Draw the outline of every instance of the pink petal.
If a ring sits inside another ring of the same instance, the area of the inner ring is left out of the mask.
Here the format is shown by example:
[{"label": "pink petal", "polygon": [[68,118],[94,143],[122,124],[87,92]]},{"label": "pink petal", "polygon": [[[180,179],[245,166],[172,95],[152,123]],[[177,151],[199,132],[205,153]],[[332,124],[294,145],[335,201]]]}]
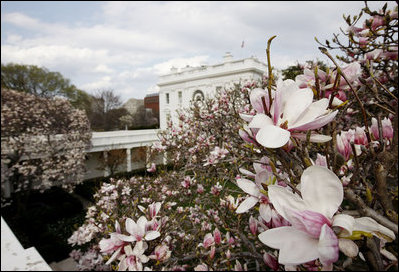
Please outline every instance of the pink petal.
[{"label": "pink petal", "polygon": [[328,224],[329,226],[330,222],[326,217],[319,213],[306,210],[307,211],[293,211],[293,212],[289,214],[290,219],[289,221],[292,225],[294,227],[305,232],[311,236],[312,237],[316,239],[320,236],[321,229],[323,225]]},{"label": "pink petal", "polygon": [[258,203],[258,198],[251,196],[244,200],[239,206],[236,211],[236,213],[243,213],[247,211],[253,207]]},{"label": "pink petal", "polygon": [[243,191],[252,196],[258,197],[260,194],[258,186],[253,182],[247,179],[237,179],[237,184]]},{"label": "pink petal", "polygon": [[318,240],[314,239],[303,232],[298,230],[293,227],[279,227],[272,229],[268,230],[260,234],[258,237],[262,243],[272,248],[278,249],[280,250],[278,259],[280,264],[291,265],[295,265],[305,263],[316,259],[319,257],[318,246]]},{"label": "pink petal", "polygon": [[270,125],[269,125],[262,127],[258,132],[255,139],[259,142],[258,143],[265,147],[270,148],[276,148],[284,146],[289,140],[290,136],[290,132],[289,131],[276,126]]},{"label": "pink petal", "polygon": [[301,177],[301,191],[302,197],[310,210],[321,213],[328,218],[331,219],[338,209],[343,199],[343,187],[339,178],[330,170],[324,167],[314,165],[305,169]]},{"label": "pink petal", "polygon": [[333,230],[326,224],[322,227],[320,235],[318,245],[318,249],[320,256],[320,260],[322,264],[328,266],[337,261],[339,257],[339,254],[338,239]]},{"label": "pink petal", "polygon": [[244,125],[244,129],[240,129],[239,132],[239,136],[245,141],[249,143],[257,144],[255,143],[257,142],[253,139],[256,138],[251,134],[253,133],[248,133],[249,129],[245,129],[245,127]]}]

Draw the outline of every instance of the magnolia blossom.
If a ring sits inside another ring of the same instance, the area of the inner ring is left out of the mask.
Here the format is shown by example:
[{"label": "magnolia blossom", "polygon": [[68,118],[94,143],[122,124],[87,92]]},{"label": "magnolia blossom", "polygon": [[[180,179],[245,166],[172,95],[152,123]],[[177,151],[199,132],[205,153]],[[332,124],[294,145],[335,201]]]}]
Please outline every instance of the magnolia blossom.
[{"label": "magnolia blossom", "polygon": [[154,253],[152,255],[148,256],[151,260],[152,259],[159,261],[164,261],[170,258],[171,254],[171,251],[170,251],[168,246],[164,245],[159,245],[154,249]]},{"label": "magnolia blossom", "polygon": [[[392,140],[393,138],[393,130],[392,123],[390,119],[385,117],[385,118],[381,120],[382,131],[382,135],[384,139]],[[373,117],[371,121],[371,125],[370,129],[374,139],[378,140],[379,138],[379,131],[377,119]]]},{"label": "magnolia blossom", "polygon": [[134,248],[132,251],[131,245],[124,246],[124,250],[125,254],[120,257],[119,260],[120,260],[119,267],[119,271],[123,271],[127,270],[132,271],[142,271],[143,269],[143,265],[141,264],[148,262],[149,258],[145,255],[144,254],[145,251],[148,247],[148,245],[142,241],[136,243]]},{"label": "magnolia blossom", "polygon": [[266,230],[257,237],[266,245],[272,248],[279,249],[279,263],[286,265],[297,265],[302,264],[319,259],[325,269],[331,269],[333,263],[337,261],[339,256],[339,238],[350,238],[354,231],[360,231],[380,236],[380,234],[391,239],[395,239],[394,233],[388,229],[380,225],[371,218],[365,217],[355,219],[351,216],[343,214],[339,214],[335,215],[343,199],[343,189],[342,184],[338,177],[331,171],[325,167],[315,166],[310,166],[303,173],[301,177],[300,190],[302,197],[294,193],[285,187],[274,185],[268,186],[268,193],[271,202],[280,215],[293,225]]},{"label": "magnolia blossom", "polygon": [[[276,91],[272,93],[273,102],[271,107],[267,91],[259,88],[253,90],[250,97],[251,103],[257,112],[255,116],[247,116],[251,121],[248,125],[255,137],[257,142],[265,147],[272,148],[282,147],[289,142],[291,136],[301,139],[306,139],[306,134],[299,132],[317,129],[322,127],[333,120],[338,111],[331,112],[327,109],[329,101],[326,97],[313,103],[313,91],[308,88],[300,89],[293,80],[287,80],[283,81],[278,81]],[[331,140],[330,136],[315,134],[310,134],[310,142],[325,142]]]},{"label": "magnolia blossom", "polygon": [[151,163],[150,167],[147,168],[147,171],[150,172],[155,172],[156,170],[156,164],[155,163]]},{"label": "magnolia blossom", "polygon": [[115,223],[115,228],[116,232],[110,234],[110,238],[108,239],[103,238],[99,243],[100,251],[102,253],[106,253],[108,254],[113,253],[113,254],[107,262],[106,264],[109,264],[118,257],[122,249],[126,244],[127,243],[122,240],[118,236],[121,232],[120,226],[117,220]]},{"label": "magnolia blossom", "polygon": [[153,240],[159,237],[161,234],[157,231],[147,231],[147,224],[149,223],[147,219],[143,216],[141,216],[137,221],[137,223],[133,220],[131,218],[127,218],[125,222],[126,231],[131,235],[117,234],[118,238],[122,240],[127,242],[142,241],[143,239],[147,241]]}]

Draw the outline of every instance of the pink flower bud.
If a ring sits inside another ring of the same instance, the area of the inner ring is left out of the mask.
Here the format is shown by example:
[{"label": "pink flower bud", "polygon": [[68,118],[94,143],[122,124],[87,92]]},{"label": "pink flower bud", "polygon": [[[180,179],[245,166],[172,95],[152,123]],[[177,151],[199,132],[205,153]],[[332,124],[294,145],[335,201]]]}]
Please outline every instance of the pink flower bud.
[{"label": "pink flower bud", "polygon": [[277,259],[277,258],[272,255],[268,253],[264,253],[263,256],[264,263],[274,271],[277,271],[279,269],[279,265]]},{"label": "pink flower bud", "polygon": [[211,250],[209,255],[210,259],[213,259],[215,255],[216,249],[214,245],[213,247],[212,245]]},{"label": "pink flower bud", "polygon": [[204,238],[204,240],[203,244],[205,248],[207,248],[212,245],[214,244],[214,238],[211,233],[207,233]]},{"label": "pink flower bud", "polygon": [[219,228],[216,228],[213,233],[214,237],[215,244],[220,244],[221,242],[221,234],[219,230],[217,229]]},{"label": "pink flower bud", "polygon": [[364,145],[364,146],[368,145],[368,141],[365,133],[364,128],[358,127],[356,127],[355,132],[355,137],[354,142],[355,144]]},{"label": "pink flower bud", "polygon": [[251,216],[249,220],[249,224],[250,230],[253,235],[256,235],[257,233],[257,220],[251,215]]}]

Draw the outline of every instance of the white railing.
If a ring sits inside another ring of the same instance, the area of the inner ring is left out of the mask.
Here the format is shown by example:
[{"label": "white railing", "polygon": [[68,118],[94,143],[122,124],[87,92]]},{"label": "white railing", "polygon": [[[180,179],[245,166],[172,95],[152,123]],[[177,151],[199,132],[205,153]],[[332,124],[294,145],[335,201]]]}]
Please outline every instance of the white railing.
[{"label": "white railing", "polygon": [[149,145],[155,142],[159,141],[158,136],[159,129],[151,129],[149,130],[124,130],[104,132],[93,132],[91,142],[92,144],[90,148],[85,151],[89,153],[92,152],[107,151],[115,149],[129,149],[142,146]]},{"label": "white railing", "polygon": [[1,271],[52,271],[51,267],[50,267],[34,247],[31,247],[27,249],[24,249],[12,231],[1,216]]}]

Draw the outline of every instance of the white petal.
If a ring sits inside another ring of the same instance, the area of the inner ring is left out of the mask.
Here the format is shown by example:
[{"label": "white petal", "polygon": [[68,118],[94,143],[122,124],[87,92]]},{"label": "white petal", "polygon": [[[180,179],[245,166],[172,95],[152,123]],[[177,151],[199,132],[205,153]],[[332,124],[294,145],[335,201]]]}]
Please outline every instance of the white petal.
[{"label": "white petal", "polygon": [[270,222],[272,215],[272,214],[271,210],[270,205],[266,204],[260,204],[259,211],[259,213],[262,219],[264,219],[266,222]]},{"label": "white petal", "polygon": [[246,176],[253,177],[254,179],[255,175],[255,174],[243,168],[239,168],[239,171],[244,175],[248,175]]},{"label": "white petal", "polygon": [[262,127],[258,132],[255,139],[259,142],[258,143],[265,147],[270,148],[276,148],[284,146],[289,140],[290,136],[291,135],[289,131],[276,126],[270,125],[269,125]]},{"label": "white petal", "polygon": [[136,241],[136,237],[134,236],[127,235],[121,234],[117,233],[119,234],[116,234],[116,237],[123,241],[128,242],[132,242]]},{"label": "white petal", "polygon": [[340,233],[339,234],[340,237],[345,237],[350,236],[352,235],[353,227],[354,229],[355,220],[352,216],[344,214],[338,214],[333,217],[333,222],[332,226],[335,227],[339,227],[342,229]]},{"label": "white petal", "polygon": [[125,222],[126,231],[130,234],[133,235],[137,232],[138,228],[137,224],[130,218],[127,218]]},{"label": "white petal", "polygon": [[289,121],[288,122],[288,126],[289,128],[296,123],[296,121],[301,115],[312,103],[313,98],[313,94],[312,90],[305,88],[307,89],[302,89],[298,90],[293,93],[288,97],[285,105],[283,109],[283,114],[282,123],[285,120]]},{"label": "white petal", "polygon": [[252,120],[248,125],[249,128],[260,128],[266,125],[273,125],[273,120],[272,122],[271,118],[264,114],[256,114]]},{"label": "white petal", "polygon": [[344,253],[347,256],[352,258],[356,257],[359,251],[359,249],[355,242],[351,241],[353,240],[345,239],[339,239],[339,247],[340,251]]},{"label": "white petal", "polygon": [[314,165],[305,169],[301,177],[301,190],[302,198],[310,209],[310,210],[321,213],[329,219],[331,219],[338,209],[343,199],[343,187],[339,178],[330,170],[324,167]]},{"label": "white petal", "polygon": [[257,204],[258,202],[258,198],[254,197],[251,196],[244,200],[239,206],[236,211],[236,213],[243,213],[247,211]]},{"label": "white petal", "polygon": [[145,240],[148,241],[153,240],[159,237],[160,236],[160,232],[156,231],[151,231],[147,232],[145,236]]},{"label": "white petal", "polygon": [[327,98],[322,99],[312,103],[301,115],[294,124],[292,124],[288,127],[295,127],[300,126],[309,122],[324,114],[326,111],[329,102]]},{"label": "white petal", "polygon": [[300,211],[307,210],[308,208],[305,203],[298,195],[291,192],[286,188],[281,186],[275,185],[269,185],[268,188],[268,194],[269,198],[275,209],[282,217],[288,221],[290,216],[286,213],[292,211]]},{"label": "white petal", "polygon": [[362,218],[357,218],[355,219],[355,223],[354,230],[357,231],[361,231],[373,233],[373,234],[390,242],[394,240],[395,240],[395,236],[394,232],[378,223],[373,219],[369,217],[360,217]]},{"label": "white petal", "polygon": [[[318,143],[322,143],[330,141],[332,138],[331,136],[319,134],[311,134],[310,138],[309,139],[310,142]],[[303,133],[291,133],[291,136],[304,141],[307,137],[307,135]]]},{"label": "white petal", "polygon": [[298,130],[300,131],[317,129],[322,127],[333,120],[337,114],[338,112],[338,110],[335,111],[322,116],[318,117],[313,120],[299,126],[296,125],[292,126],[288,125],[288,128],[291,130]]},{"label": "white petal", "polygon": [[[128,268],[126,261],[126,255],[123,255],[121,259],[120,260],[119,266],[118,270],[121,271],[126,271]],[[108,264],[107,262],[106,264]]]},{"label": "white petal", "polygon": [[237,179],[237,184],[243,191],[252,196],[258,197],[260,194],[260,192],[258,186],[253,182],[247,179]]},{"label": "white petal", "polygon": [[254,116],[255,115],[251,115],[247,114],[239,113],[239,116],[244,120],[248,122],[252,121],[252,120]]},{"label": "white petal", "polygon": [[146,225],[148,221],[145,216],[141,216],[137,221],[138,230],[138,234],[142,236],[146,233],[145,232]]},{"label": "white petal", "polygon": [[305,263],[317,259],[319,255],[318,248],[318,240],[312,238],[305,233],[296,229],[292,227],[280,227],[268,230],[260,234],[258,237],[264,244],[272,248],[280,249],[279,256],[279,263],[286,265],[295,265]]},{"label": "white petal", "polygon": [[117,249],[106,263],[106,265],[110,264],[111,263],[116,259],[120,252],[122,248],[121,246],[119,249],[118,247],[118,251]]}]

